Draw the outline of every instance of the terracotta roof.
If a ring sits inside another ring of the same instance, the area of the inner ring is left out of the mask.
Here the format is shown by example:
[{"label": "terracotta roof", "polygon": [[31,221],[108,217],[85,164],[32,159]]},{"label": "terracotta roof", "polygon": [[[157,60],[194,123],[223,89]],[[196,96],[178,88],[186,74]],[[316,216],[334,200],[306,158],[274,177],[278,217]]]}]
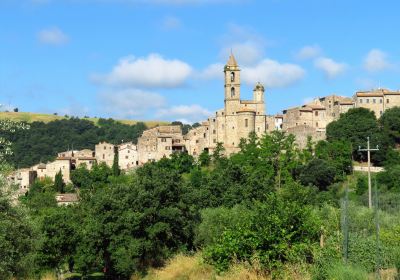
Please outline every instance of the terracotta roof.
[{"label": "terracotta roof", "polygon": [[36,167],[39,169],[46,169],[46,164],[41,163]]},{"label": "terracotta roof", "polygon": [[304,111],[311,112],[312,110],[313,109],[307,106],[304,106],[298,109],[301,111]]},{"label": "terracotta roof", "polygon": [[354,105],[354,102],[352,101],[342,101],[338,103],[341,105]]},{"label": "terracotta roof", "polygon": [[56,160],[71,160],[71,157],[57,157]]},{"label": "terracotta roof", "polygon": [[381,92],[374,92],[366,93],[362,92],[362,93],[357,92],[356,95],[358,97],[382,97],[383,95],[383,93]]},{"label": "terracotta roof", "polygon": [[316,104],[311,104],[307,105],[307,106],[314,110],[325,110],[327,109],[323,106]]},{"label": "terracotta roof", "polygon": [[79,198],[77,194],[75,193],[67,193],[65,194],[56,194],[56,201],[59,202],[75,202],[79,201]]}]

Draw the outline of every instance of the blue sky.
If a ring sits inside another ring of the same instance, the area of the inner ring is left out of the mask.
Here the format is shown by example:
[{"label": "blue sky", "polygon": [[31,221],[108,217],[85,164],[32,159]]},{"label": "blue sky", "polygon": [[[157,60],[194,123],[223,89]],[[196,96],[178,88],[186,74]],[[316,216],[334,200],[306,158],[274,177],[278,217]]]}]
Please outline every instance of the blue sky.
[{"label": "blue sky", "polygon": [[242,68],[242,98],[249,99],[255,82],[260,81],[266,86],[267,113],[274,114],[285,108],[303,103],[311,98],[331,94],[352,96],[355,91],[381,87],[400,90],[400,48],[398,11],[400,7],[399,1],[319,0],[87,0],[0,0],[0,102],[3,110],[17,107],[22,111],[94,116],[148,120],[180,120],[191,122],[202,120],[215,110],[223,107],[223,68],[231,48]]}]

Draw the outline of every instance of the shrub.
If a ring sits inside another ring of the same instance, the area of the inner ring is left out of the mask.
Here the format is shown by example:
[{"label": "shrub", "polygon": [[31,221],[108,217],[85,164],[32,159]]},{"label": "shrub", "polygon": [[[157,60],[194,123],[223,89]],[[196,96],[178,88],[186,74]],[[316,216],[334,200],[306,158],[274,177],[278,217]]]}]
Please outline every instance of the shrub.
[{"label": "shrub", "polygon": [[308,207],[295,202],[286,201],[274,194],[269,194],[265,203],[256,202],[249,208],[253,213],[246,222],[235,228],[229,229],[225,229],[220,237],[205,249],[205,259],[216,267],[217,270],[222,271],[228,269],[231,263],[235,261],[253,263],[258,262],[263,269],[270,270],[280,266],[286,262],[293,262],[305,260],[311,256],[312,246],[318,241],[319,226],[316,222],[318,219],[313,214]]}]

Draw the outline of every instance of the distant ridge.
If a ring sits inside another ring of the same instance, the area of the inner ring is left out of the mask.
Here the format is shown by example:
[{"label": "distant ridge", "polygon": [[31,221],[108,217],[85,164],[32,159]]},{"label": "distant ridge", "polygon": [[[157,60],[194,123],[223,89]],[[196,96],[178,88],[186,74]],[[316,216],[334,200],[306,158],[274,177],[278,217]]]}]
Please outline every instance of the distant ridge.
[{"label": "distant ridge", "polygon": [[[37,121],[46,123],[57,120],[67,119],[67,117],[58,115],[38,113],[24,112],[0,112],[0,119],[7,119],[15,121],[22,121],[30,123]],[[164,121],[151,121],[129,120],[115,120],[121,123],[129,125],[133,125],[139,122],[145,123],[147,127],[151,128],[160,125],[165,125],[171,123]],[[97,125],[99,118],[90,118],[78,117],[81,119],[85,119],[91,121]]]}]

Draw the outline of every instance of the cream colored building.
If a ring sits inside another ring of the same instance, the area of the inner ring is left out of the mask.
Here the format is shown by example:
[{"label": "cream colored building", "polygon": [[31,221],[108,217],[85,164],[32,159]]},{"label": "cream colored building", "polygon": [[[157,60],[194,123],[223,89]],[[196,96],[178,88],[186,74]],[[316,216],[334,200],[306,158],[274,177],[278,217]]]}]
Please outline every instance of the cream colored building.
[{"label": "cream colored building", "polygon": [[37,176],[37,173],[29,168],[23,168],[25,169],[21,169],[17,170],[11,174],[8,178],[12,184],[18,186],[18,194],[20,195],[26,193],[31,185],[33,184]]},{"label": "cream colored building", "polygon": [[177,152],[184,152],[186,149],[185,145],[185,141],[183,137],[181,127],[178,125],[171,125],[169,126],[161,126],[150,129],[144,131],[141,137],[139,137],[137,146],[138,152],[138,164],[142,165],[150,161],[157,161],[164,157],[169,157],[172,153]]},{"label": "cream colored building", "polygon": [[54,162],[46,163],[48,164],[41,163],[32,167],[31,170],[36,171],[38,180],[42,180],[47,177],[51,178],[53,180],[58,172],[61,171],[63,178],[63,179],[65,183],[69,183],[71,182],[70,178],[71,170],[71,159],[69,158],[57,158]]},{"label": "cream colored building", "polygon": [[375,89],[377,90],[365,91],[360,91],[356,92],[353,98],[355,103],[355,107],[360,107],[369,109],[374,112],[376,117],[380,118],[384,111],[388,109],[396,106],[400,107],[400,91],[393,91],[386,89]]},{"label": "cream colored building", "polygon": [[95,157],[97,161],[99,164],[104,162],[107,166],[112,167],[114,161],[115,151],[115,146],[112,144],[106,142],[102,142],[96,145],[95,146]]},{"label": "cream colored building", "polygon": [[265,113],[264,88],[260,83],[257,83],[253,91],[253,100],[241,100],[241,87],[240,68],[232,53],[227,63],[224,68],[224,108],[219,110],[199,127],[190,131],[186,138],[189,154],[197,156],[204,150],[211,152],[214,150],[218,142],[222,143],[227,154],[235,153],[239,151],[239,143],[242,138],[247,138],[251,131],[260,136],[267,131],[267,117]]},{"label": "cream colored building", "polygon": [[118,158],[119,168],[124,171],[129,170],[139,165],[137,146],[131,142],[127,142],[129,143],[124,143],[118,146]]}]

